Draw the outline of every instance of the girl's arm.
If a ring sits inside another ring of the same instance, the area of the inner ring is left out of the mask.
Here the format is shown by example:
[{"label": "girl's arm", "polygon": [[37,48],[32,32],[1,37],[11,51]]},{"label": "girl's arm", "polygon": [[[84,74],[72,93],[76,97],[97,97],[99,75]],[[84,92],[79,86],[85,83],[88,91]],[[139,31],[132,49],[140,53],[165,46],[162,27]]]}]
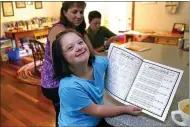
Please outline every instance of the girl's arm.
[{"label": "girl's arm", "polygon": [[94,103],[92,103],[92,104],[82,109],[81,111],[85,113],[93,116],[102,118],[107,117],[113,117],[119,115],[124,114],[139,115],[141,113],[141,109],[138,107],[136,107],[128,105],[117,106],[109,105],[98,105]]}]

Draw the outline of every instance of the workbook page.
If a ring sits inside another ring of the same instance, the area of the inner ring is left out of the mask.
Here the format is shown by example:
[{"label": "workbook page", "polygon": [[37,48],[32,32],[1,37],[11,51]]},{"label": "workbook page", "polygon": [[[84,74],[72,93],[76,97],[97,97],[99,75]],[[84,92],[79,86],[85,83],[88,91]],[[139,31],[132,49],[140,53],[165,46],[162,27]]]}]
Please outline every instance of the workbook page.
[{"label": "workbook page", "polygon": [[143,59],[142,57],[123,47],[120,47],[116,45],[112,44],[109,49],[108,54],[109,63],[108,64],[108,68],[105,77],[105,86],[109,94],[116,99],[121,102],[125,100],[126,100],[127,95],[131,87],[142,63]]},{"label": "workbook page", "polygon": [[176,91],[183,73],[183,71],[178,69],[167,66],[154,62],[148,60],[144,60],[142,64],[138,74],[135,80],[127,97],[126,101],[131,104],[138,106],[142,108],[144,112],[160,120],[164,121],[168,112],[169,108],[171,104]]}]

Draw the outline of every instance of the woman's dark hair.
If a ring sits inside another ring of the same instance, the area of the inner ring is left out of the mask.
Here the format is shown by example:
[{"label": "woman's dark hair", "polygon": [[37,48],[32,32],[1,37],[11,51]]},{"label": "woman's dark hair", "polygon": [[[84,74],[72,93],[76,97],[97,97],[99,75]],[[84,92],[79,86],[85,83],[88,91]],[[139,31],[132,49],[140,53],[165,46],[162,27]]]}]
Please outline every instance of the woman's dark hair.
[{"label": "woman's dark hair", "polygon": [[[76,31],[72,29],[67,29],[62,32],[60,32],[56,37],[56,41],[55,39],[52,45],[52,52],[53,62],[54,78],[58,80],[60,80],[60,79],[71,75],[72,73],[70,69],[69,68],[67,60],[64,58],[62,48],[60,41],[63,36],[68,33],[72,32],[76,33],[84,42],[84,39],[82,35]],[[94,56],[94,55],[90,53],[88,64],[88,65],[92,65],[93,62],[95,57]]]},{"label": "woman's dark hair", "polygon": [[62,7],[60,11],[60,19],[59,23],[62,24],[67,28],[71,28],[75,29],[75,30],[83,35],[84,35],[86,31],[85,32],[86,24],[84,19],[83,17],[83,22],[77,27],[67,19],[67,18],[64,14],[63,12],[65,11],[66,13],[68,10],[68,9],[75,5],[79,7],[85,8],[86,7],[86,3],[83,1],[65,1],[64,3],[63,1]]},{"label": "woman's dark hair", "polygon": [[90,23],[94,18],[101,18],[101,13],[97,11],[92,11],[90,13],[89,11],[88,19]]}]

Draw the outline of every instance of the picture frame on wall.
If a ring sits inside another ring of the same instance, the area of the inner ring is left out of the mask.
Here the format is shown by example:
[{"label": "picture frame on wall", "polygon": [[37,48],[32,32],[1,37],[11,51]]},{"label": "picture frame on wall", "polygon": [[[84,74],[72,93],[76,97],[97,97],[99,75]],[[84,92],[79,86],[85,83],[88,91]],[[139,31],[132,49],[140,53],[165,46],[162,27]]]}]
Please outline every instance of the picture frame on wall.
[{"label": "picture frame on wall", "polygon": [[19,1],[15,2],[16,6],[16,8],[26,8],[26,3],[22,1],[17,2]]},{"label": "picture frame on wall", "polygon": [[35,4],[35,9],[42,9],[42,2],[38,1],[36,1]]},{"label": "picture frame on wall", "polygon": [[14,16],[13,2],[11,2],[5,1],[7,2],[2,2],[2,4],[3,16],[6,17]]},{"label": "picture frame on wall", "polygon": [[184,34],[186,24],[184,23],[174,23],[172,31],[172,33],[177,34]]}]

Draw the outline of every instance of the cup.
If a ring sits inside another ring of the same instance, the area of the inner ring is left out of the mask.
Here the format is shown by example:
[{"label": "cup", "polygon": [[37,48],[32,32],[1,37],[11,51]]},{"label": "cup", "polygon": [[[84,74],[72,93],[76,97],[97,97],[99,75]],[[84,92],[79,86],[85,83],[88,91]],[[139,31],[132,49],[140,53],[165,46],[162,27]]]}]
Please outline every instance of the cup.
[{"label": "cup", "polygon": [[124,34],[122,35],[120,35],[120,44],[124,44],[126,41],[126,35]]},{"label": "cup", "polygon": [[184,39],[180,38],[178,41],[178,47],[179,49],[183,49],[184,47]]},{"label": "cup", "polygon": [[[177,125],[182,126],[188,126],[190,124],[189,117],[190,113],[190,109],[189,104],[190,106],[189,99],[183,99],[185,100],[181,100],[178,104],[178,110],[174,111],[171,112],[171,115],[172,119]],[[178,121],[175,116],[177,115],[177,114],[181,116],[182,120],[183,121]]]}]

